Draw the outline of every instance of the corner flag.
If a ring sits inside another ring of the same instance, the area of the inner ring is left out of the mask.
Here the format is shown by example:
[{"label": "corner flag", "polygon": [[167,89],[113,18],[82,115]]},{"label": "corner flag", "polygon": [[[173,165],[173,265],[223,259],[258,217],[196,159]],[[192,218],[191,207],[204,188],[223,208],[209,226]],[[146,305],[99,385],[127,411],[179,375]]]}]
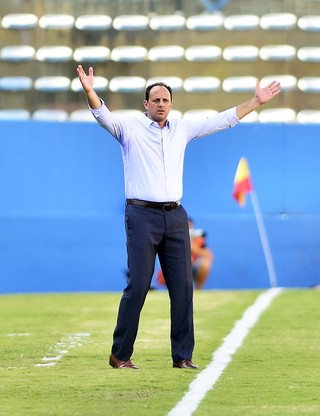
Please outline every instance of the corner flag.
[{"label": "corner flag", "polygon": [[272,257],[268,241],[258,200],[252,186],[249,168],[247,162],[246,158],[241,158],[238,164],[234,180],[234,185],[232,195],[242,207],[245,205],[245,194],[250,192],[250,197],[255,215],[260,236],[265,256],[269,277],[271,287],[277,287],[277,279],[275,271]]},{"label": "corner flag", "polygon": [[247,162],[246,158],[241,158],[238,165],[235,176],[233,190],[232,194],[242,208],[245,204],[245,194],[251,192],[253,189],[251,181],[249,168]]}]

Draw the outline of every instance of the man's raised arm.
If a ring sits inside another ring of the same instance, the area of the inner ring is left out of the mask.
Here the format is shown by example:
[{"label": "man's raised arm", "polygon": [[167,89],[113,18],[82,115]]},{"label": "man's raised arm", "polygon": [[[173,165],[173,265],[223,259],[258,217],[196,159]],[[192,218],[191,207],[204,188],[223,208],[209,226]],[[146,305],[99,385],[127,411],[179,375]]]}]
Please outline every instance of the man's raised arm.
[{"label": "man's raised arm", "polygon": [[237,106],[236,109],[236,113],[239,120],[246,116],[248,114],[269,101],[274,97],[280,93],[280,83],[275,81],[271,82],[270,84],[263,88],[260,87],[259,81],[257,81],[254,97],[250,100],[244,103]]},{"label": "man's raised arm", "polygon": [[94,90],[93,87],[94,82],[93,69],[91,66],[89,69],[89,74],[87,75],[81,65],[78,65],[77,69],[77,73],[83,89],[85,93],[89,107],[93,109],[95,109],[101,107],[101,103],[100,99]]}]

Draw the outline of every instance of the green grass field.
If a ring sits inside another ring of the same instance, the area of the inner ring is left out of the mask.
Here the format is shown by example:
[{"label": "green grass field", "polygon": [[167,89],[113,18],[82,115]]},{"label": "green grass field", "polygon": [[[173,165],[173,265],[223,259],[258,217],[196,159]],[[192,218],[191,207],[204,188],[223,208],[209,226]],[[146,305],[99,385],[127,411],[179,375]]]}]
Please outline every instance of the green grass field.
[{"label": "green grass field", "polygon": [[[179,402],[198,372],[172,368],[169,338],[169,303],[167,293],[162,291],[150,291],[144,308],[133,358],[140,370],[114,370],[107,365],[120,295],[119,293],[85,294],[0,295],[0,415],[11,416],[69,416],[73,415],[88,416],[103,415],[118,416],[164,416]],[[286,290],[274,300],[251,331],[214,387],[200,404],[194,415],[201,416],[265,415],[286,416],[320,415],[320,291],[315,289],[303,290]],[[193,359],[203,370],[212,358],[212,354],[221,344],[237,320],[241,319],[243,313],[257,298],[259,291],[200,291],[195,293],[195,318],[196,346]]]}]

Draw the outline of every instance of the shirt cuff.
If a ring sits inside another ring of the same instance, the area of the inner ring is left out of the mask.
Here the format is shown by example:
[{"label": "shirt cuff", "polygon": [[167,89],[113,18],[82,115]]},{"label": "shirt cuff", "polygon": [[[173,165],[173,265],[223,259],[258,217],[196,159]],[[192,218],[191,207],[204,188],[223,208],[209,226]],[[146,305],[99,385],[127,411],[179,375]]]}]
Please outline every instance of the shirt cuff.
[{"label": "shirt cuff", "polygon": [[233,107],[227,110],[226,109],[227,116],[229,123],[230,127],[232,127],[239,123],[240,120],[238,118],[236,114],[236,107]]},{"label": "shirt cuff", "polygon": [[89,106],[88,105],[90,112],[91,110],[92,114],[96,115],[100,115],[99,114],[103,108],[104,106],[105,108],[105,102],[99,97],[101,104],[101,106],[97,108],[94,109]]}]

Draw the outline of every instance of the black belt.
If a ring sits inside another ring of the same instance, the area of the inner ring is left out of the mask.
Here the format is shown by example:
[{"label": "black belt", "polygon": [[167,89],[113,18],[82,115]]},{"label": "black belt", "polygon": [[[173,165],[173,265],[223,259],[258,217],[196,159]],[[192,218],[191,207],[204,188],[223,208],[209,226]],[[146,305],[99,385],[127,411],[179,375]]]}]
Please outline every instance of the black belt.
[{"label": "black belt", "polygon": [[172,202],[157,202],[149,201],[134,199],[127,199],[126,201],[127,205],[133,205],[140,206],[148,208],[153,208],[168,211],[175,209],[179,206],[180,206],[180,201]]}]

